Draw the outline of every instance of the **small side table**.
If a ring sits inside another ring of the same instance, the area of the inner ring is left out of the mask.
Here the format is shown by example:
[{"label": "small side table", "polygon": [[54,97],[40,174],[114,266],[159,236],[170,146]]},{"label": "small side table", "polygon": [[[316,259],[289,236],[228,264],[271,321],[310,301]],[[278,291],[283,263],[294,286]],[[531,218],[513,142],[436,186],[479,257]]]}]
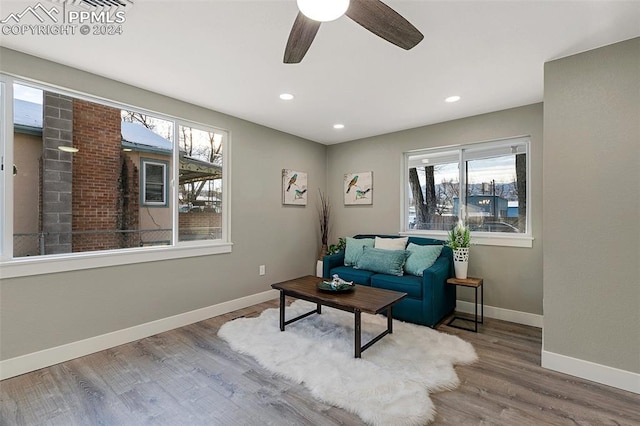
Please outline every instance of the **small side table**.
[{"label": "small side table", "polygon": [[[473,287],[475,291],[475,298],[474,302],[475,308],[474,325],[473,329],[451,324],[456,320],[471,321],[461,317],[455,316],[446,324],[452,327],[475,332],[477,333],[478,325],[483,323],[483,303],[484,299],[483,294],[483,278],[478,278],[468,277],[465,279],[451,278],[447,279],[447,284],[468,287]],[[481,294],[481,299],[480,306],[481,312],[480,321],[478,321],[478,288],[480,288]]]}]

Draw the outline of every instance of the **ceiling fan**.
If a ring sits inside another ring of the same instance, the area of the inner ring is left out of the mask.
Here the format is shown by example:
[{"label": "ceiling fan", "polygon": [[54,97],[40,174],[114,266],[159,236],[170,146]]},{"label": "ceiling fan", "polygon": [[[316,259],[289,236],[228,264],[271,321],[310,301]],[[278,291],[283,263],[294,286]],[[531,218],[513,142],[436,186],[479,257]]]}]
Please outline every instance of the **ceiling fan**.
[{"label": "ceiling fan", "polygon": [[300,11],[295,20],[289,36],[284,55],[284,63],[299,63],[304,57],[314,39],[317,32],[322,22],[332,21],[346,14],[351,19],[366,29],[393,44],[406,50],[410,49],[417,45],[425,36],[403,17],[380,0],[296,0]]}]

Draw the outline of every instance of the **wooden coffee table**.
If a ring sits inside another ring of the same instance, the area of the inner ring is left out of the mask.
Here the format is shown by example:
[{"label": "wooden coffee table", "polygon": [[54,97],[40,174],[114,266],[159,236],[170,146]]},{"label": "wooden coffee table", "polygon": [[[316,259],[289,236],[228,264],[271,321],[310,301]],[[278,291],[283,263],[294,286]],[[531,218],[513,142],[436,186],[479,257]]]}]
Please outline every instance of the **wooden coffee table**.
[{"label": "wooden coffee table", "polygon": [[[355,358],[361,358],[361,353],[385,336],[393,333],[392,320],[392,306],[406,297],[407,293],[356,285],[354,290],[344,293],[320,291],[316,286],[323,279],[312,276],[307,276],[275,284],[271,287],[280,291],[280,330],[284,332],[285,326],[315,313],[321,314],[321,306],[327,306],[355,314],[355,344]],[[378,314],[386,310],[387,319],[387,329],[382,333],[374,338],[363,346],[361,344],[361,313]],[[316,309],[289,320],[285,320],[285,295],[317,304]]]}]

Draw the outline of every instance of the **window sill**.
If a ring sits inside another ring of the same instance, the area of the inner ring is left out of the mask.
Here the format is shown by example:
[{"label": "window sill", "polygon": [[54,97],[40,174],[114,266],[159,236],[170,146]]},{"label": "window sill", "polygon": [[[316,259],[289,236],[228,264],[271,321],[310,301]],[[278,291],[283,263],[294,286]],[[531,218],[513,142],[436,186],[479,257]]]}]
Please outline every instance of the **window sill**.
[{"label": "window sill", "polygon": [[0,262],[0,279],[39,275],[97,268],[184,258],[227,253],[232,251],[232,243],[208,243],[210,244],[161,247],[150,247],[96,252],[78,253],[71,255],[56,255],[21,258]]},{"label": "window sill", "polygon": [[[471,232],[471,237],[472,245],[498,246],[511,247],[532,248],[534,238],[528,235],[499,235],[483,232]],[[401,232],[398,234],[405,236],[425,237],[443,240],[448,240],[448,233],[444,231],[415,231],[413,230]]]}]

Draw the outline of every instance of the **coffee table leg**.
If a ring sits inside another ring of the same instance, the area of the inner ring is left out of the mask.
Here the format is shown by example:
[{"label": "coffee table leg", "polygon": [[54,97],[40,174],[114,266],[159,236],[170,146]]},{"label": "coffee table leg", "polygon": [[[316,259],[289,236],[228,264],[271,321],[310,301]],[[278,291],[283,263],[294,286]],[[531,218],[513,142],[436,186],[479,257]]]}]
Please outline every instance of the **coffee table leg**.
[{"label": "coffee table leg", "polygon": [[361,358],[361,311],[356,309],[354,313],[355,315],[355,358]]},{"label": "coffee table leg", "polygon": [[280,293],[280,330],[283,331],[285,330],[285,295],[283,290],[281,290]]},{"label": "coffee table leg", "polygon": [[393,332],[393,328],[392,323],[393,319],[392,314],[392,306],[388,306],[390,307],[387,310],[387,326],[388,334],[392,334]]},{"label": "coffee table leg", "polygon": [[321,307],[322,305],[318,303],[317,305],[316,312],[317,314],[321,314]]}]

